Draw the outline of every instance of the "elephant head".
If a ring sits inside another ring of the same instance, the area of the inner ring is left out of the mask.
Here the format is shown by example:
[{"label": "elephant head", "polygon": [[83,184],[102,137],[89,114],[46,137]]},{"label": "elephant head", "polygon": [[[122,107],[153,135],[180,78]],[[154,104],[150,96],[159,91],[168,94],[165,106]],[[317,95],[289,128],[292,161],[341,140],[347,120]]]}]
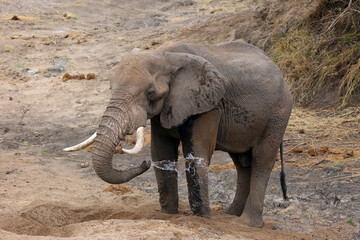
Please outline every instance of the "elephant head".
[{"label": "elephant head", "polygon": [[99,177],[108,183],[117,184],[126,182],[146,171],[151,165],[145,161],[139,167],[123,171],[112,168],[112,159],[115,148],[127,134],[131,134],[139,127],[145,126],[147,120],[159,115],[162,127],[169,129],[180,125],[190,116],[206,112],[216,106],[224,94],[224,78],[210,62],[199,56],[186,53],[177,53],[158,50],[153,52],[142,52],[132,53],[124,58],[119,65],[115,73],[110,80],[112,96],[99,125],[94,141],[93,156],[93,162],[94,168]]}]

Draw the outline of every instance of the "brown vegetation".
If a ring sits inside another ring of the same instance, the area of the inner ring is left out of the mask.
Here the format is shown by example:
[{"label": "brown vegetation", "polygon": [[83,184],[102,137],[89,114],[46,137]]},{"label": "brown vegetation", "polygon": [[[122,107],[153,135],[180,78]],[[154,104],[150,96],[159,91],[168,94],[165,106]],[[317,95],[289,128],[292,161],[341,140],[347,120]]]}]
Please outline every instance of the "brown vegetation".
[{"label": "brown vegetation", "polygon": [[360,1],[324,0],[319,2],[318,6],[310,16],[297,23],[285,34],[278,34],[275,42],[270,51],[271,55],[283,71],[285,76],[291,87],[297,102],[322,107],[332,105],[346,105],[359,103],[360,69]]}]

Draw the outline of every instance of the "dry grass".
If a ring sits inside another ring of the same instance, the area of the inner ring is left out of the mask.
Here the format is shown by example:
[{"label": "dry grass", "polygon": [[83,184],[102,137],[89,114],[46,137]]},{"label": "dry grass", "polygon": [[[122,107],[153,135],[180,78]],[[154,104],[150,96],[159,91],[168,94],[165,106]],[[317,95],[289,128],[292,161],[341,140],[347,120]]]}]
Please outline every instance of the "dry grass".
[{"label": "dry grass", "polygon": [[291,87],[294,96],[297,102],[307,104],[311,102],[316,94],[325,91],[330,91],[334,93],[333,104],[344,106],[351,102],[358,91],[360,86],[360,1],[352,2],[351,6],[348,1],[340,1],[324,0],[319,6],[317,10],[305,21],[290,29],[286,35],[278,36],[274,44],[270,50],[270,54],[283,71],[285,76]]},{"label": "dry grass", "polygon": [[[353,145],[354,139],[360,139],[360,132],[357,130],[360,129],[360,107],[351,107],[353,108],[348,108],[341,111],[315,110],[317,111],[298,108],[293,109],[288,126],[286,135],[300,142],[308,142],[309,148],[319,148],[323,146],[323,144],[333,148],[337,146],[337,141],[341,141],[344,145],[346,141]],[[356,147],[360,147],[360,145]]]},{"label": "dry grass", "polygon": [[[352,107],[340,111],[318,110],[312,110],[297,108],[293,110],[284,139],[285,143],[285,153],[290,154],[290,158],[285,156],[287,164],[304,168],[320,167],[317,164],[321,163],[321,166],[338,167],[343,167],[346,162],[350,162],[359,158],[360,152],[360,146],[359,142],[360,138],[360,107]],[[298,151],[290,151],[294,146],[298,146]],[[315,151],[318,153],[313,155],[308,151]]]}]

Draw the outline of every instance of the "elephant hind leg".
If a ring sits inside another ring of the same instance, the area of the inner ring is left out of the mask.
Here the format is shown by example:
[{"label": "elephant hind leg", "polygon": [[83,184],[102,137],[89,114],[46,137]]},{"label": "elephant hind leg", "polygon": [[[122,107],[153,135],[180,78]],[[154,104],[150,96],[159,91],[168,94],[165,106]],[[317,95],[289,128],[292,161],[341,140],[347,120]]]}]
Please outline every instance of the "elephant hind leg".
[{"label": "elephant hind leg", "polygon": [[265,139],[263,141],[253,148],[253,157],[251,174],[250,185],[250,190],[249,195],[247,201],[247,213],[250,221],[248,226],[255,227],[263,227],[263,219],[262,214],[263,210],[263,206],[266,189],[271,172],[274,165],[278,148],[280,144],[275,146]]},{"label": "elephant hind leg", "polygon": [[250,187],[251,167],[251,163],[252,155],[251,150],[244,153],[229,153],[229,154],[233,161],[236,167],[237,171],[237,184],[236,193],[233,201],[229,208],[226,211],[226,213],[237,216],[241,216],[244,210],[247,199],[249,194]]}]

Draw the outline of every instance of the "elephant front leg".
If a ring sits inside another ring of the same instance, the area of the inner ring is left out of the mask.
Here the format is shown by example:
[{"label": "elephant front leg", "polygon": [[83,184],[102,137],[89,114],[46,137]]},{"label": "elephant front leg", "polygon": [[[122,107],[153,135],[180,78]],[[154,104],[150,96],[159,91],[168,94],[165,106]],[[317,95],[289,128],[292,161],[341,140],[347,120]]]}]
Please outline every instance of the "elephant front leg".
[{"label": "elephant front leg", "polygon": [[208,187],[208,161],[203,158],[199,157],[195,157],[191,154],[189,154],[186,160],[186,175],[188,186],[189,201],[191,210],[193,214],[205,217],[209,217],[210,213]]},{"label": "elephant front leg", "polygon": [[156,124],[152,123],[151,142],[151,149],[152,159],[154,163],[154,169],[157,181],[158,187],[159,196],[159,200],[161,207],[161,212],[172,214],[178,213],[178,207],[179,203],[178,194],[178,173],[176,168],[176,164],[178,157],[178,152],[179,140],[159,134]]},{"label": "elephant front leg", "polygon": [[176,170],[172,170],[173,166],[175,166],[176,161],[165,161],[163,160],[159,162],[155,162],[154,169],[157,181],[158,187],[159,196],[159,200],[161,208],[161,212],[169,214],[174,214],[178,213],[178,200],[179,202],[178,195],[178,174]]},{"label": "elephant front leg", "polygon": [[218,128],[220,119],[220,114],[218,110],[213,110],[199,116],[192,116],[184,125],[179,128],[179,132],[181,137],[184,155],[186,162],[186,174],[188,186],[189,201],[191,210],[194,215],[205,217],[209,217],[210,215],[209,197],[208,190],[208,167],[210,160],[215,148]]}]

